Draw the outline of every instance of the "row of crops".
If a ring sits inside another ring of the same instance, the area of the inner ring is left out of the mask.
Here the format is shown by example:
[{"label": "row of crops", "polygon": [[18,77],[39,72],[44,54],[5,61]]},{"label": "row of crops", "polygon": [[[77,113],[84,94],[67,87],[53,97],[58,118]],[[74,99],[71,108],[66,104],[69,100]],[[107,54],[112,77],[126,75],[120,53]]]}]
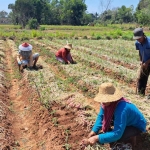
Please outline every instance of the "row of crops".
[{"label": "row of crops", "polygon": [[[99,85],[104,82],[112,82],[117,86],[121,88],[126,98],[130,99],[134,103],[135,103],[144,114],[148,122],[147,128],[150,128],[150,113],[149,101],[145,101],[145,97],[141,97],[135,93],[137,74],[139,66],[139,58],[138,53],[135,49],[134,42],[132,39],[133,30],[136,25],[130,25],[126,27],[124,25],[107,27],[87,27],[55,26],[41,26],[40,30],[30,30],[22,29],[18,26],[0,26],[0,36],[2,40],[0,42],[0,88],[2,89],[0,92],[0,98],[5,100],[8,98],[4,93],[6,87],[5,76],[9,77],[9,73],[5,72],[4,61],[6,58],[5,54],[9,54],[5,51],[11,49],[12,53],[11,62],[13,69],[18,71],[16,60],[16,56],[19,44],[23,42],[30,42],[33,46],[33,52],[40,52],[40,58],[38,64],[42,65],[44,68],[37,71],[30,71],[24,70],[24,74],[15,71],[12,77],[21,80],[27,80],[30,84],[37,92],[39,101],[45,105],[48,110],[53,102],[64,103],[68,109],[74,110],[75,108],[78,117],[77,121],[89,132],[90,129],[93,123],[99,110],[99,104],[93,101],[93,99],[97,93]],[[77,63],[76,64],[66,65],[57,62],[55,56],[55,52],[60,48],[64,46],[68,42],[73,43],[73,48],[71,52],[74,59]],[[8,131],[2,126],[7,122],[5,116],[7,108],[3,101],[0,101],[1,122],[0,135],[3,139],[5,139],[4,135],[6,135]],[[97,146],[96,148],[87,148],[87,150],[106,149],[101,146]],[[147,149],[144,146],[144,142],[149,142],[149,135],[143,143],[143,149]],[[5,140],[1,140],[1,147],[5,144]],[[149,35],[149,30],[147,30],[145,35]],[[150,92],[147,87],[147,93]]]},{"label": "row of crops", "polygon": [[[103,26],[99,27],[83,26],[47,26],[41,25],[40,29],[38,30],[28,30],[20,28],[20,26],[14,25],[0,25],[0,39],[6,40],[8,38],[15,40],[28,40],[32,38],[36,38],[41,39],[41,38],[54,39],[56,38],[61,39],[69,39],[78,40],[82,39],[91,40],[104,40],[119,39],[131,41],[133,40],[133,30],[138,26],[134,25],[127,25],[129,26],[124,25],[118,26],[120,25],[112,26]],[[149,34],[150,36],[149,29],[150,28],[145,28],[147,37]]]},{"label": "row of crops", "polygon": [[[114,78],[116,81],[118,80],[122,82],[123,81],[130,84],[130,81],[132,84],[135,80],[136,81],[138,65],[138,60],[134,61],[135,62],[133,65],[132,60],[125,63],[122,58],[124,58],[124,54],[123,56],[118,56],[118,59],[112,58],[114,52],[115,53],[119,53],[117,46],[111,53],[110,51],[112,47],[113,43],[109,46],[108,50],[108,46],[104,46],[102,50],[98,47],[96,51],[94,47],[93,48],[89,48],[85,46],[79,46],[81,45],[78,43],[73,43],[74,47],[73,51],[72,49],[72,54],[75,59],[78,63],[76,65],[72,65],[71,67],[67,65],[61,65],[62,69],[60,70],[64,70],[71,77],[82,78],[81,80],[86,82],[90,84],[95,83],[95,87],[101,83],[108,80],[114,82]],[[38,43],[43,45],[44,42],[45,44],[45,50],[43,46],[41,50],[40,50],[43,55],[47,56],[50,55],[54,60],[54,53],[67,42],[65,41],[58,40],[54,41],[51,41],[45,40],[43,41],[39,41]],[[78,41],[83,43],[83,45],[87,41],[82,40],[84,41]],[[134,53],[135,54],[134,50],[131,55],[132,58]],[[121,62],[124,62],[124,66],[123,66]],[[103,53],[104,50],[105,55],[101,53]],[[125,67],[128,65],[130,67]],[[118,62],[118,64],[116,63],[114,62]],[[93,44],[88,44],[91,45]]]},{"label": "row of crops", "polygon": [[[82,91],[85,96],[89,98],[93,98],[98,91],[98,87],[101,83],[106,82],[112,82],[118,86],[122,88],[126,96],[130,98],[131,94],[135,97],[136,81],[137,77],[137,73],[139,66],[139,61],[138,52],[135,50],[134,41],[128,41],[117,39],[119,40],[82,40],[84,39],[76,40],[65,40],[55,39],[51,40],[42,38],[44,39],[38,40],[34,40],[34,39],[30,41],[34,48],[34,50],[39,52],[43,59],[41,64],[45,64],[46,67],[48,65],[52,72],[48,72],[48,68],[43,69],[43,72],[36,73],[36,77],[38,73],[37,82],[44,82],[46,86],[43,86],[45,92],[49,93],[51,89],[51,93],[47,98],[48,100],[50,96],[53,99],[60,96],[61,98],[61,91],[67,95],[68,95],[69,91],[77,90]],[[57,50],[61,47],[65,45],[67,41],[71,42],[73,45],[73,49],[71,52],[73,56],[77,63],[78,64],[72,65],[67,65],[59,64],[56,60],[54,55]],[[41,95],[46,97],[44,91]],[[15,46],[17,47],[19,43],[18,40]],[[51,86],[47,85],[47,83],[52,84]],[[70,86],[75,86],[75,89],[72,87]],[[47,80],[46,77],[50,77]],[[42,81],[44,79],[48,81]],[[53,87],[57,85],[59,87]],[[57,93],[54,91],[58,91]]]},{"label": "row of crops", "polygon": [[[34,52],[40,52],[40,57],[39,64],[44,65],[42,70],[28,72],[28,78],[33,87],[35,88],[39,94],[39,98],[42,103],[48,108],[49,103],[54,101],[65,102],[72,107],[83,107],[88,110],[87,118],[91,121],[95,120],[96,114],[90,106],[94,107],[97,112],[100,106],[93,102],[93,97],[97,94],[99,85],[104,82],[113,82],[117,86],[121,87],[123,91],[125,96],[138,106],[145,115],[149,124],[150,120],[149,107],[149,103],[145,102],[143,97],[142,99],[139,95],[135,95],[137,73],[139,65],[138,53],[135,49],[134,45],[134,41],[114,40],[86,40],[82,39],[78,40],[67,40],[55,39],[51,40],[42,38],[43,39],[33,39],[29,41],[34,47]],[[68,65],[61,64],[55,60],[55,52],[60,48],[65,45],[67,41],[73,43],[73,50],[71,50],[72,55],[76,62],[76,64]],[[18,41],[16,42],[9,40],[9,44],[16,52],[18,45],[23,41]]]}]

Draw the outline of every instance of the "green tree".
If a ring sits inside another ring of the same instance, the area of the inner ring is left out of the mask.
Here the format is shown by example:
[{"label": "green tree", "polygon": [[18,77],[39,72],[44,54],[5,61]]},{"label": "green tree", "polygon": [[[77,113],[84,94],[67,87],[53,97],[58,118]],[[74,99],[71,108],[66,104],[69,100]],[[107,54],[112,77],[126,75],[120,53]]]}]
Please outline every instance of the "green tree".
[{"label": "green tree", "polygon": [[120,24],[125,23],[133,22],[134,18],[133,20],[133,12],[134,14],[133,10],[133,6],[131,6],[128,8],[125,6],[121,6],[123,7],[113,9],[111,10],[104,11],[100,16],[100,19],[102,23],[104,22],[111,23],[109,22],[114,23],[122,23]]},{"label": "green tree", "polygon": [[144,25],[148,25],[150,22],[150,12],[149,14],[150,6],[150,0],[140,0],[140,1],[136,9],[136,11],[134,15],[135,15],[136,19],[137,22]]},{"label": "green tree", "polygon": [[20,23],[22,27],[25,27],[30,19],[33,18],[34,18],[35,11],[34,0],[16,0],[15,5],[14,12],[18,19],[19,25]]},{"label": "green tree", "polygon": [[140,0],[136,9],[137,10],[141,10],[149,7],[150,3],[150,0]]},{"label": "green tree", "polygon": [[50,24],[50,20],[49,17],[50,19],[52,15],[50,9],[50,5],[47,0],[45,1],[39,0],[35,0],[37,1],[33,4],[36,6],[35,13],[34,19],[35,18],[36,18],[39,24]]},{"label": "green tree", "polygon": [[84,13],[85,12],[87,8],[85,2],[85,0],[60,0],[61,10],[62,10],[61,19],[61,23],[64,24],[80,25],[81,25],[81,21],[83,17]]},{"label": "green tree", "polygon": [[132,6],[128,8],[127,7],[123,5],[122,7],[118,9],[118,11],[117,20],[122,21],[119,23],[125,22],[123,23],[128,23],[133,21],[133,7]]},{"label": "green tree", "polygon": [[59,0],[51,0],[50,7],[51,14],[50,19],[50,24],[58,25],[61,24],[60,16],[62,15],[62,10],[61,5]]},{"label": "green tree", "polygon": [[137,19],[137,22],[140,24],[144,25],[148,25],[150,22],[150,15],[144,11],[142,9],[141,11],[137,11],[135,15]]},{"label": "green tree", "polygon": [[89,13],[84,13],[82,19],[81,20],[81,24],[86,25],[87,25],[92,22],[95,22],[93,21],[97,19],[97,14],[95,17],[95,15],[91,13],[87,14]]},{"label": "green tree", "polygon": [[0,11],[0,18],[4,18],[8,17],[8,13],[5,11]]},{"label": "green tree", "polygon": [[38,29],[39,25],[37,19],[30,19],[28,23],[29,28],[32,29]]},{"label": "green tree", "polygon": [[16,0],[14,6],[13,4],[9,4],[9,9],[12,9],[12,13],[11,16],[15,25],[15,23],[22,25],[21,26],[24,28],[27,24],[30,19],[37,19],[37,20],[39,24],[41,23],[45,23],[45,21],[47,21],[50,14],[49,7],[50,9],[50,6],[47,0]]},{"label": "green tree", "polygon": [[13,4],[9,4],[8,6],[8,10],[9,9],[13,10],[9,13],[9,17],[10,17],[13,24],[17,24],[18,26],[19,22],[19,18],[18,20],[19,16],[16,12],[15,9],[15,5]]},{"label": "green tree", "polygon": [[24,28],[27,24],[29,20],[33,19],[37,19],[38,24],[64,24],[77,25],[81,25],[83,21],[83,18],[85,14],[86,8],[85,0],[16,0],[15,3],[16,4],[9,4],[9,9],[13,10],[12,11],[12,13],[10,15],[12,19],[14,24],[19,24]]}]

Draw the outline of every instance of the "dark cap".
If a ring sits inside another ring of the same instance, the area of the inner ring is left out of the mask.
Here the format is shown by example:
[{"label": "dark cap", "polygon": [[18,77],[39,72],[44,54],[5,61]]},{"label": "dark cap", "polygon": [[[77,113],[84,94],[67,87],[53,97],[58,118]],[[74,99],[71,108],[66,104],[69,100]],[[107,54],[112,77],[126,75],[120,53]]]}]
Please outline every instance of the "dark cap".
[{"label": "dark cap", "polygon": [[143,30],[142,28],[136,28],[133,32],[134,35],[133,38],[134,39],[136,40],[139,39],[144,35]]}]

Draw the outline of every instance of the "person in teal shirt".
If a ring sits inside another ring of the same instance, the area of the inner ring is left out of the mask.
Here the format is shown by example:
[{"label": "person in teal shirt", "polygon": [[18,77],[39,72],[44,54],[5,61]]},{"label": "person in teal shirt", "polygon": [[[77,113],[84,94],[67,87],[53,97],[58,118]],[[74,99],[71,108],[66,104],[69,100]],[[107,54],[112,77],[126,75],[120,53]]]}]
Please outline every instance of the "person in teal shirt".
[{"label": "person in teal shirt", "polygon": [[[141,133],[146,131],[146,126],[147,122],[143,115],[135,105],[128,100],[124,98],[122,92],[111,83],[102,83],[99,88],[99,92],[95,98],[93,99],[96,101],[101,103],[100,111],[98,115],[95,123],[93,127],[91,132],[89,134],[87,139],[83,139],[82,143],[86,145],[92,145],[98,142],[102,144],[107,143],[112,143],[118,141],[125,141],[132,137],[136,136]],[[101,133],[98,132],[101,130]]]}]

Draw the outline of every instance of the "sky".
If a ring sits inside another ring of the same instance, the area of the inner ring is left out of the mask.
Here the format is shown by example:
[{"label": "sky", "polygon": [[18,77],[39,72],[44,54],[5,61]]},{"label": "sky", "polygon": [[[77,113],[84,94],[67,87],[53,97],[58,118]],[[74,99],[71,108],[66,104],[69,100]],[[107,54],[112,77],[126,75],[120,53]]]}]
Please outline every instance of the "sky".
[{"label": "sky", "polygon": [[[109,5],[109,7],[110,9],[118,7],[122,7],[120,6],[125,5],[126,7],[130,7],[131,5],[135,6],[133,7],[136,8],[140,0],[85,0],[85,2],[87,6],[87,11],[90,13],[96,13],[94,12],[100,13],[105,10],[106,10],[106,7],[105,6],[109,3],[107,2],[111,1],[111,5]],[[5,0],[2,2],[4,3],[0,5],[0,11],[4,11],[3,10],[7,12],[10,12],[9,8],[8,10],[8,5],[12,3],[15,4],[15,0]],[[103,3],[103,7],[102,8],[101,2]]]},{"label": "sky", "polygon": [[[90,13],[96,13],[94,12],[100,13],[105,10],[106,10],[106,6],[109,4],[108,2],[110,1],[110,5],[109,6],[110,9],[118,7],[122,7],[120,6],[125,5],[126,7],[130,7],[132,5],[134,6],[134,10],[136,8],[140,0],[89,0],[85,0],[85,2],[87,6],[87,11]],[[104,5],[101,5],[102,4]]]}]

